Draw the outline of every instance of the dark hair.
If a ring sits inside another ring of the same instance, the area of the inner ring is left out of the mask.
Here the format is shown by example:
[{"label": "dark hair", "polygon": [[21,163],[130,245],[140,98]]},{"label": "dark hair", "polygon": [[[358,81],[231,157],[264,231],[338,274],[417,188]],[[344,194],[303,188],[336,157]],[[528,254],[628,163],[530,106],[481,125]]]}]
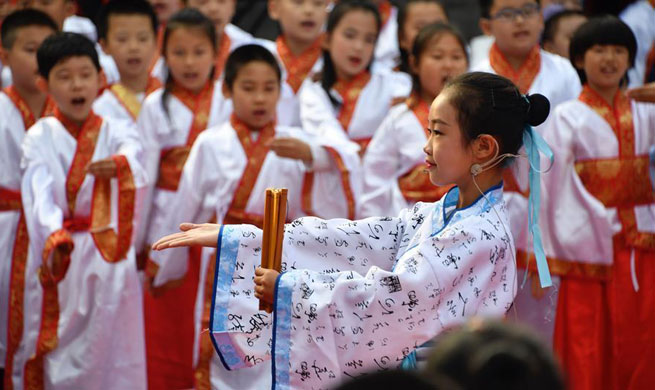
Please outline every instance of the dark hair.
[{"label": "dark hair", "polygon": [[278,82],[281,82],[281,69],[275,57],[269,50],[258,44],[248,44],[239,47],[232,52],[228,57],[225,64],[224,73],[224,83],[230,91],[231,90],[237,77],[239,70],[251,62],[263,62],[270,66],[275,72],[277,76]]},{"label": "dark hair", "polygon": [[409,58],[409,53],[399,45],[404,35],[404,27],[407,17],[408,9],[412,4],[423,3],[430,3],[440,6],[447,18],[448,16],[447,11],[440,0],[407,0],[403,5],[399,7],[397,15],[397,25],[398,27],[397,32],[398,44],[400,56],[400,63],[399,70],[406,73],[410,73]]},{"label": "dark hair", "polygon": [[467,144],[482,134],[488,134],[493,136],[498,140],[501,154],[506,153],[516,154],[522,145],[522,136],[526,125],[537,126],[545,121],[549,113],[550,103],[543,95],[537,94],[527,96],[521,94],[519,90],[509,79],[495,74],[480,72],[472,72],[459,76],[447,83],[443,90],[448,90],[448,99],[450,103],[458,112],[458,122],[462,131]]},{"label": "dark hair", "polygon": [[8,50],[12,48],[17,38],[17,32],[22,28],[32,26],[41,26],[51,28],[54,32],[58,32],[58,27],[51,17],[45,13],[34,9],[27,8],[15,11],[9,14],[1,23],[0,34],[2,46],[3,48]]},{"label": "dark hair", "polygon": [[98,35],[99,39],[106,39],[108,33],[110,16],[115,15],[136,15],[145,16],[149,18],[153,33],[156,35],[158,27],[157,18],[154,10],[152,6],[148,1],[142,0],[111,0],[104,6],[103,6],[98,14],[97,19]]},{"label": "dark hair", "polygon": [[98,55],[94,43],[83,35],[75,33],[65,32],[59,32],[45,39],[37,51],[37,56],[38,70],[40,75],[47,79],[52,68],[60,62],[72,57],[84,56],[89,58],[98,72],[101,68],[99,62]]},{"label": "dark hair", "polygon": [[[487,19],[491,18],[490,11],[493,5],[494,1],[495,0],[479,0],[479,5],[480,9],[481,17]],[[537,4],[540,4],[540,0],[535,0]]]},{"label": "dark hair", "polygon": [[[370,1],[362,0],[341,0],[335,6],[328,16],[326,28],[328,34],[333,33],[336,27],[347,13],[357,10],[371,13],[374,16],[377,26],[378,35],[382,24],[379,11]],[[323,69],[321,75],[321,84],[334,106],[340,104],[330,95],[330,90],[337,80],[336,70],[329,51],[323,49]],[[374,59],[372,58],[367,68],[369,68]]]},{"label": "dark hair", "polygon": [[[208,37],[215,51],[217,47],[217,40],[215,32],[215,27],[212,21],[198,10],[194,8],[183,8],[171,16],[167,22],[163,35],[162,44],[162,54],[165,58],[167,44],[171,34],[178,28],[196,29]],[[171,72],[169,70],[161,100],[161,104],[165,114],[168,117],[167,101],[172,87],[173,81]],[[209,80],[213,79],[214,73],[214,69],[212,69]]]},{"label": "dark hair", "polygon": [[563,390],[565,386],[560,369],[551,351],[529,330],[519,326],[500,322],[489,322],[478,325],[468,326],[445,335],[436,345],[428,361],[426,375],[436,375],[445,376],[461,386],[463,390],[485,389],[492,390],[517,390],[521,389],[542,390]]},{"label": "dark hair", "polygon": [[568,17],[575,16],[580,16],[585,17],[584,12],[577,10],[571,10],[565,9],[553,15],[545,21],[544,28],[541,39],[541,46],[543,47],[544,43],[553,41],[558,30],[562,20]]},{"label": "dark hair", "polygon": [[[617,45],[625,47],[628,51],[629,55],[629,68],[634,66],[637,44],[635,36],[630,27],[618,18],[611,15],[605,15],[591,18],[577,29],[571,40],[569,50],[569,57],[572,64],[577,71],[582,83],[586,83],[587,79],[584,69],[576,67],[576,61],[584,58],[585,52],[595,45]],[[623,78],[622,84],[627,81],[627,71]]]},{"label": "dark hair", "polygon": [[[469,60],[466,41],[460,32],[452,25],[445,23],[438,22],[424,27],[420,30],[416,38],[412,47],[412,55],[417,63],[424,51],[428,48],[428,44],[436,37],[440,37],[447,34],[454,36],[460,45],[466,57],[467,64]],[[409,71],[412,77],[413,91],[420,92],[421,88],[419,76],[413,72]]]}]

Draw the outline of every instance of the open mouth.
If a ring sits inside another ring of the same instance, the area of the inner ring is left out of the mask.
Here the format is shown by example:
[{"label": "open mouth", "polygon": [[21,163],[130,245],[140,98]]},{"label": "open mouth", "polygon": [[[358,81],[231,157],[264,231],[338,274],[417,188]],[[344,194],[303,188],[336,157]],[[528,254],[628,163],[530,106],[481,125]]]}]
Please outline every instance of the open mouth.
[{"label": "open mouth", "polygon": [[358,66],[362,63],[362,59],[358,57],[348,57],[348,61],[354,66]]},{"label": "open mouth", "polygon": [[313,28],[317,25],[316,24],[314,21],[309,21],[303,21],[301,22],[301,26],[308,29]]},{"label": "open mouth", "polygon": [[142,62],[140,58],[130,58],[127,60],[127,64],[133,66],[140,65]]},{"label": "open mouth", "polygon": [[253,112],[253,116],[260,119],[266,116],[267,112],[267,111],[263,109],[258,109],[260,110],[254,110]]},{"label": "open mouth", "polygon": [[607,75],[612,75],[616,73],[617,72],[617,68],[613,66],[604,66],[600,68],[601,73]]},{"label": "open mouth", "polygon": [[445,84],[451,80],[452,80],[453,77],[450,75],[444,75],[442,78],[442,84]]},{"label": "open mouth", "polygon": [[517,39],[521,38],[525,38],[530,36],[530,32],[526,30],[521,30],[523,31],[520,31],[513,33],[513,37]]},{"label": "open mouth", "polygon": [[189,72],[187,73],[183,73],[183,78],[187,80],[194,80],[198,78],[199,77],[198,73],[194,72]]},{"label": "open mouth", "polygon": [[71,102],[72,106],[76,107],[80,107],[84,105],[86,102],[86,98],[82,97],[78,97],[71,99]]},{"label": "open mouth", "polygon": [[428,159],[427,158],[423,161],[425,161],[425,165],[427,169],[428,169],[432,168],[436,166],[436,164],[432,162]]}]

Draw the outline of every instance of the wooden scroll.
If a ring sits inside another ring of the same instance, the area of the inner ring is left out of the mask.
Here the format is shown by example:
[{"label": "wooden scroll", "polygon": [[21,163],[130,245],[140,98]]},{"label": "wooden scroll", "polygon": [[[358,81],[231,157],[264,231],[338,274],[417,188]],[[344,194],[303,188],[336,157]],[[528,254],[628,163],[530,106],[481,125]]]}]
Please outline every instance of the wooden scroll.
[{"label": "wooden scroll", "polygon": [[[263,229],[263,238],[261,260],[261,267],[275,270],[281,273],[281,261],[284,231],[287,209],[287,188],[277,189],[270,188],[266,190],[266,196]],[[270,304],[260,300],[259,309],[271,312],[273,308]]]}]

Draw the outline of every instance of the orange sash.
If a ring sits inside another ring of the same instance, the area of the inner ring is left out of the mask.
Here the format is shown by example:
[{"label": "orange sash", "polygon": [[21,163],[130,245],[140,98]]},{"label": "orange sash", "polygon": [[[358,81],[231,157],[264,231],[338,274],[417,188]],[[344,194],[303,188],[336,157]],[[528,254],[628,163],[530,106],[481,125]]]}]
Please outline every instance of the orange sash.
[{"label": "orange sash", "polygon": [[490,65],[496,73],[509,79],[518,86],[520,91],[524,94],[528,92],[533,82],[537,76],[540,70],[541,62],[540,49],[537,44],[528,55],[524,62],[518,70],[514,70],[503,54],[494,42],[490,50],[489,55]]},{"label": "orange sash", "polygon": [[207,128],[210,113],[214,87],[214,83],[210,81],[205,86],[197,95],[187,90],[177,86],[172,89],[172,95],[179,99],[194,115],[191,126],[188,132],[187,140],[185,145],[167,148],[161,151],[159,171],[159,175],[156,186],[159,188],[171,191],[176,191],[178,187],[184,165],[187,159],[192,146],[199,134]]},{"label": "orange sash", "polygon": [[229,36],[224,32],[222,35],[220,43],[217,52],[214,69],[214,81],[220,78],[223,72],[226,61],[230,53],[231,45],[231,40]]},{"label": "orange sash", "polygon": [[297,93],[305,79],[306,79],[314,65],[322,53],[322,44],[324,40],[324,35],[321,35],[312,45],[299,55],[295,56],[291,51],[286,42],[282,34],[277,38],[276,43],[278,54],[287,72],[287,77],[286,81],[292,88],[295,94]]},{"label": "orange sash", "polygon": [[232,201],[224,218],[224,224],[235,224],[248,223],[253,224],[261,228],[263,223],[263,215],[248,213],[245,211],[247,203],[251,194],[269,150],[268,143],[275,137],[275,125],[273,122],[261,129],[257,141],[253,142],[250,135],[250,129],[238,118],[233,114],[230,119],[232,126],[236,132],[242,147],[247,157],[247,164],[245,168],[240,181],[234,193]]},{"label": "orange sash", "polygon": [[[134,92],[119,83],[115,83],[110,86],[109,89],[114,95],[118,101],[130,115],[135,122],[141,109],[141,103]],[[145,92],[146,96],[162,86],[161,82],[156,77],[149,76]]]},{"label": "orange sash", "polygon": [[[25,101],[20,95],[13,84],[3,90],[21,114],[26,132],[31,126],[33,126],[37,119]],[[46,100],[39,118],[50,115],[53,113],[55,106],[54,102],[50,96],[47,96]]]}]

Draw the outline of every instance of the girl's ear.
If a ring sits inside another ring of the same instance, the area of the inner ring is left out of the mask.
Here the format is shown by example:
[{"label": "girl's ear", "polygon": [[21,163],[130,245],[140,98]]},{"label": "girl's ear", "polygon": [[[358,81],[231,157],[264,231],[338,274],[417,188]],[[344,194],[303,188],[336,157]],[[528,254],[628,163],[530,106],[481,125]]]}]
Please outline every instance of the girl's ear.
[{"label": "girl's ear", "polygon": [[47,94],[48,92],[48,87],[47,80],[43,77],[40,74],[38,77],[37,75],[36,84],[37,88],[42,92]]},{"label": "girl's ear", "polygon": [[584,55],[582,56],[578,56],[574,59],[573,63],[574,63],[576,68],[580,70],[584,70]]},{"label": "girl's ear", "polygon": [[221,89],[223,95],[226,99],[230,99],[231,97],[231,92],[229,88],[225,82],[223,81]]},{"label": "girl's ear", "polygon": [[479,22],[479,26],[481,30],[485,35],[489,35],[489,36],[493,35],[491,29],[491,20],[486,18],[480,18]]},{"label": "girl's ear", "polygon": [[100,45],[103,52],[109,55],[112,55],[110,54],[112,53],[108,52],[107,43],[106,39],[100,38],[98,41],[98,42]]},{"label": "girl's ear", "polygon": [[8,60],[8,51],[2,47],[0,47],[0,62],[7,64]]},{"label": "girl's ear", "polygon": [[478,162],[483,162],[487,161],[495,155],[500,154],[499,147],[498,143],[494,137],[488,134],[480,134],[472,143],[472,149],[474,158]]},{"label": "girl's ear", "polygon": [[268,13],[272,20],[279,21],[279,16],[280,18],[279,11],[279,0],[268,0]]}]

